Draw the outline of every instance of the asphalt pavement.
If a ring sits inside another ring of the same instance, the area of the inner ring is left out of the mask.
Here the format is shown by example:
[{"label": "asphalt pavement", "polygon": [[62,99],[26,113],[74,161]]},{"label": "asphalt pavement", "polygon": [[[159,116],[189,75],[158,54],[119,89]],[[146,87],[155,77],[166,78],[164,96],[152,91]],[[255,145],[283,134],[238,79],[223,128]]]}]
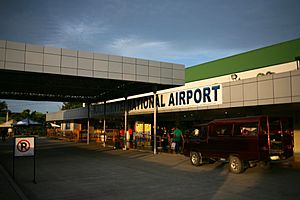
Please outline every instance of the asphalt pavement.
[{"label": "asphalt pavement", "polygon": [[15,159],[15,180],[11,179],[12,171],[12,140],[0,144],[0,191],[0,199],[43,200],[57,200],[62,199],[66,200],[97,199],[141,199],[145,200],[162,199],[251,199],[299,199],[300,195],[299,187],[300,173],[300,168],[290,160],[283,163],[276,163],[271,165],[270,169],[264,169],[259,167],[247,169],[243,174],[235,174],[229,173],[227,163],[218,162],[197,167],[191,165],[188,158],[179,154],[160,153],[156,155],[146,151],[128,150],[115,150],[109,147],[104,148],[100,145],[94,144],[90,145],[39,138],[36,145],[36,183],[33,182],[33,158],[29,157]]}]

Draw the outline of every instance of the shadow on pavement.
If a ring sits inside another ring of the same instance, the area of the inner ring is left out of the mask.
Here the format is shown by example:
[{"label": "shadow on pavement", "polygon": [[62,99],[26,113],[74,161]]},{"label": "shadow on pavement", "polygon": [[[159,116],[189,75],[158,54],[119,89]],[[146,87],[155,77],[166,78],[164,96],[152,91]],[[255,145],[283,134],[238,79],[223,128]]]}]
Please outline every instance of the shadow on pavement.
[{"label": "shadow on pavement", "polygon": [[[264,170],[257,168],[248,169],[245,173],[239,175],[228,173],[228,168],[226,163],[207,164],[196,168],[190,164],[189,159],[181,155],[163,154],[153,155],[152,153],[133,150],[126,151],[103,148],[94,144],[88,145],[42,139],[37,142],[37,184],[32,184],[32,162],[31,158],[18,159],[16,163],[16,182],[29,199],[104,199],[210,199],[276,199],[281,198],[288,199],[295,195],[299,195],[296,182],[299,177],[299,169],[276,166],[269,170]],[[12,165],[11,144],[0,145],[1,162],[10,173]]]}]

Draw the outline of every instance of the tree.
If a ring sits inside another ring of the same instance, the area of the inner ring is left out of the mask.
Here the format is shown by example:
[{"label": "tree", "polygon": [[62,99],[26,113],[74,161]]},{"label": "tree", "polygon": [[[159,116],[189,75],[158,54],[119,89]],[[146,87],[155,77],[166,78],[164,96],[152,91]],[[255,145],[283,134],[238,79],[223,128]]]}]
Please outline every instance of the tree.
[{"label": "tree", "polygon": [[31,113],[30,118],[35,121],[43,123],[45,123],[46,119],[46,114],[45,114],[38,112],[35,111]]},{"label": "tree", "polygon": [[21,112],[23,113],[20,113],[20,117],[21,119],[30,118],[31,114],[29,113],[31,113],[30,109],[26,109]]},{"label": "tree", "polygon": [[1,101],[0,104],[0,112],[6,111],[7,109],[7,103],[5,101]]},{"label": "tree", "polygon": [[22,127],[24,126],[18,127],[17,126],[15,130],[17,134],[18,133],[24,132],[24,131],[29,134],[34,134],[34,135],[38,134],[38,135],[42,136],[46,135],[46,127],[42,125],[45,125],[46,118],[46,114],[34,111],[32,113],[29,109],[25,109],[20,113],[14,113],[12,114],[12,118],[17,121],[24,120],[22,119],[28,118],[34,121],[41,123],[41,125],[37,126],[28,126]]},{"label": "tree", "polygon": [[71,109],[78,108],[82,107],[82,103],[80,102],[64,102],[62,106],[62,110],[66,110]]},{"label": "tree", "polygon": [[7,103],[5,101],[1,101],[0,104],[0,117],[2,118],[3,116],[3,122],[5,117],[6,117],[6,113],[9,112],[10,112],[7,107]]},{"label": "tree", "polygon": [[17,121],[18,121],[22,120],[26,118],[30,118],[30,119],[41,123],[45,123],[46,117],[46,115],[42,113],[34,111],[32,113],[30,109],[26,109],[24,110],[20,113],[14,113],[12,116],[12,118],[16,120]]}]

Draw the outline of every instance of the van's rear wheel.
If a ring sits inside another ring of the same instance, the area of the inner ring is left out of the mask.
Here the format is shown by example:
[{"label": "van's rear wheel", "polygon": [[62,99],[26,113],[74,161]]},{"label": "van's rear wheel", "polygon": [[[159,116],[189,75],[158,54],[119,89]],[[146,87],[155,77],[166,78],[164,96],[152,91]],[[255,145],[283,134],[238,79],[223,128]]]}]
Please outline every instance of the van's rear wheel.
[{"label": "van's rear wheel", "polygon": [[243,172],[244,170],[244,163],[238,158],[240,157],[234,156],[230,156],[229,161],[229,168],[232,173],[234,173],[238,174]]},{"label": "van's rear wheel", "polygon": [[195,166],[200,166],[198,165],[202,164],[202,158],[201,154],[200,154],[197,152],[190,152],[190,158],[191,164]]}]

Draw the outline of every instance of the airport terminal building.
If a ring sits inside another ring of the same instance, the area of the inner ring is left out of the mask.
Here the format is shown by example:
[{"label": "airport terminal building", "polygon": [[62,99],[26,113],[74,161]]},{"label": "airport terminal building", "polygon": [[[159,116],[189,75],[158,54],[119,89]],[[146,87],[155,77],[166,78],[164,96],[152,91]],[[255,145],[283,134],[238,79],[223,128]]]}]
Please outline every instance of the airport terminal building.
[{"label": "airport terminal building", "polygon": [[[67,137],[69,133],[79,133],[80,140],[84,138],[84,130],[88,129],[89,139],[101,142],[103,134],[114,136],[120,136],[120,130],[127,126],[128,138],[134,140],[136,136],[143,137],[143,144],[151,146],[152,135],[153,113],[157,112],[157,126],[170,128],[178,126],[184,131],[192,128],[196,124],[208,122],[215,119],[264,115],[280,117],[285,117],[293,131],[295,156],[300,153],[300,39],[293,40],[258,49],[240,54],[186,68],[185,73],[185,85],[173,88],[156,91],[156,97],[153,92],[102,102],[80,108],[52,113],[47,113],[46,121],[61,125],[62,136]],[[164,74],[175,73],[171,69]],[[161,73],[159,70],[154,73]],[[157,107],[155,112],[155,103]]]}]

